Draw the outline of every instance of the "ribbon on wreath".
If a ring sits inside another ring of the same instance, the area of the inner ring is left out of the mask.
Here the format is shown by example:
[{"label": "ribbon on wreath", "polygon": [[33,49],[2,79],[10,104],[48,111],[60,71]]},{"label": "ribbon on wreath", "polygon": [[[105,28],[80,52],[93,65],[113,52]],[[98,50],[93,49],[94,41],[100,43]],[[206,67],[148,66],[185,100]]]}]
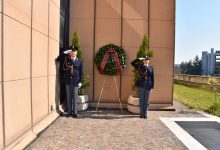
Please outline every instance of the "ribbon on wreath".
[{"label": "ribbon on wreath", "polygon": [[116,52],[114,48],[108,48],[104,56],[100,65],[100,73],[103,74],[105,65],[106,65],[106,63],[109,58],[110,54],[112,55],[115,62],[116,67],[117,71],[117,73],[121,75],[122,69],[122,67],[121,67],[117,52]]}]

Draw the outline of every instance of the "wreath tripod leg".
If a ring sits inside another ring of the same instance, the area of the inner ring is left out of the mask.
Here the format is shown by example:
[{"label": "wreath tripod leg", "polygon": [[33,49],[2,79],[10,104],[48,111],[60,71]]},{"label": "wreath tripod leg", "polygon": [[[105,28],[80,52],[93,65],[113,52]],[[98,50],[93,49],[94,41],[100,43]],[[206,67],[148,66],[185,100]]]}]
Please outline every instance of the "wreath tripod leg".
[{"label": "wreath tripod leg", "polygon": [[[121,111],[123,114],[122,106],[119,94],[118,90],[117,81],[116,77],[114,75],[115,86],[118,98],[120,106]],[[104,79],[101,91],[99,97],[98,103],[97,104],[96,111],[97,111],[100,103],[102,94],[104,89],[105,81],[106,83],[106,78],[104,78]]]},{"label": "wreath tripod leg", "polygon": [[121,112],[123,113],[121,102],[118,90],[117,81],[115,75],[114,77],[115,85],[117,93],[118,99],[120,104]]},{"label": "wreath tripod leg", "polygon": [[98,109],[99,105],[103,91],[106,80],[105,76],[104,79],[102,87],[101,92],[99,96],[98,105],[97,103],[96,112]]}]

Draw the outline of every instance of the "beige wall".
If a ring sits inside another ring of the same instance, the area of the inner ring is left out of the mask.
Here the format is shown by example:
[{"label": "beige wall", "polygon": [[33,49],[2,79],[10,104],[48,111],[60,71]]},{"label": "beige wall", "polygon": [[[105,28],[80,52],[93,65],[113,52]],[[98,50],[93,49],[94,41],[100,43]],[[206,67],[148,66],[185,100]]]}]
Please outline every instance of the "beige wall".
[{"label": "beige wall", "polygon": [[122,36],[123,40],[122,45],[125,50],[126,50],[127,58],[127,67],[124,72],[122,78],[122,99],[125,100],[127,99],[129,95],[134,94],[131,88],[132,80],[133,80],[132,76],[133,76],[132,72],[133,68],[130,64],[131,61],[136,58],[136,53],[142,40],[144,33],[148,33],[148,0],[139,0],[141,1],[134,0],[136,1],[130,0],[125,0],[123,4],[124,8],[123,9],[123,34]]},{"label": "beige wall", "polygon": [[55,63],[55,59],[59,53],[59,38],[60,0],[3,0],[3,2],[0,1],[0,10],[1,14],[0,19],[1,20],[0,27],[0,76],[0,125],[0,149],[9,146],[28,131],[33,131],[33,129],[38,123],[44,119],[52,112],[51,105],[55,105],[55,100],[59,97],[55,94],[57,83],[57,72]]},{"label": "beige wall", "polygon": [[[2,14],[1,12],[0,17],[0,149],[2,149],[3,145],[3,115],[2,111],[3,113],[3,109],[2,104],[3,106],[2,99],[2,64],[1,66],[2,62],[2,39],[1,41],[2,37],[2,27],[1,29],[2,25]],[[0,11],[3,12],[2,11],[1,0],[0,3]]]},{"label": "beige wall", "polygon": [[[93,72],[93,57],[100,47],[109,43],[113,43],[120,46],[121,45],[125,49],[127,56],[127,66],[121,77],[117,76],[118,86],[121,87],[121,97],[122,101],[126,102],[129,95],[134,94],[131,88],[132,80],[132,71],[133,69],[130,63],[135,57],[142,40],[144,33],[148,33],[149,35],[150,43],[149,44],[154,53],[154,56],[151,62],[155,71],[155,88],[150,99],[151,103],[166,104],[172,104],[173,99],[172,95],[173,83],[173,75],[175,31],[175,0],[79,0],[71,0],[70,11],[70,41],[72,38],[72,33],[76,30],[78,31],[81,42],[82,49],[85,57],[85,71],[89,73],[90,77],[91,85],[88,91],[89,97],[91,102],[99,100],[98,99],[104,78],[105,77],[100,75],[96,69]],[[107,83],[104,89],[102,97],[102,102],[116,102],[118,101],[115,89],[113,77],[107,77]],[[94,78],[94,84],[93,81],[93,76]],[[93,91],[93,86],[94,88],[94,94]]]},{"label": "beige wall", "polygon": [[[93,32],[94,26],[94,0],[70,0],[70,42],[72,38],[72,33],[77,30],[79,34],[80,39],[81,47],[83,51],[84,58],[85,58],[89,60],[93,60],[93,42],[94,30]],[[92,76],[93,78],[93,64],[89,61],[84,61],[84,69],[89,73],[91,86],[87,90],[89,94],[90,97],[93,97],[93,91],[92,87],[93,83]]]},{"label": "beige wall", "polygon": [[[96,0],[96,30],[95,35],[96,33],[95,48],[95,54],[99,49],[99,48],[106,44],[113,43],[120,46],[121,40],[121,1],[116,0],[106,1],[100,0]],[[99,72],[95,68],[94,77],[95,75],[94,92],[94,99],[96,102],[99,98],[100,93],[104,79],[105,77],[107,81],[105,88],[103,92],[102,99],[104,101],[118,101],[117,96],[116,89],[111,85],[115,85],[114,82],[114,78],[107,76],[101,76]],[[120,78],[120,77],[117,77],[117,85],[119,88]]]},{"label": "beige wall", "polygon": [[[182,81],[180,80],[191,82],[202,83],[207,84],[209,79],[210,79],[210,77],[211,76],[206,76],[194,75],[180,74],[175,74],[174,77],[175,80],[179,80]],[[220,85],[220,77],[211,77],[212,78],[214,78],[217,82],[218,85]]]},{"label": "beige wall", "polygon": [[159,101],[164,102],[166,101],[171,103],[172,102],[172,98],[173,74],[174,56],[175,28],[175,0],[152,0],[151,3],[150,27],[151,27],[150,34],[150,48],[154,50],[155,57],[152,60],[155,70],[155,75],[156,79],[155,86],[155,91],[152,95],[153,102],[154,101]]}]

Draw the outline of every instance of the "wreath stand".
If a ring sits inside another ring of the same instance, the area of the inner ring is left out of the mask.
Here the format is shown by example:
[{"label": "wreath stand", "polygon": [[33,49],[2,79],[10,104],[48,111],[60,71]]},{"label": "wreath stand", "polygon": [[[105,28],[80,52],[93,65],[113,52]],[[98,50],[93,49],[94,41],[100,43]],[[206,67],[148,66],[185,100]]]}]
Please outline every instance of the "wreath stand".
[{"label": "wreath stand", "polygon": [[[117,81],[115,76],[113,76],[115,83],[115,87],[117,94],[120,106],[121,110],[121,113],[123,113],[121,102],[121,101],[118,90]],[[101,98],[104,88],[106,80],[106,77],[104,77],[104,82],[103,80],[102,88],[100,93],[99,98],[96,109],[97,112],[99,105]]]}]

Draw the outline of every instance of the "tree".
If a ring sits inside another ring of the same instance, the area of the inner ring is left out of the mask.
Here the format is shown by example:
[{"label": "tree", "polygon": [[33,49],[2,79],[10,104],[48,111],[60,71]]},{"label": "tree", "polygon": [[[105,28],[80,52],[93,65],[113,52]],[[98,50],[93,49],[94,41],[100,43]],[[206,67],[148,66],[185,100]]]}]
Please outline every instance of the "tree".
[{"label": "tree", "polygon": [[77,57],[81,59],[83,59],[82,52],[80,44],[80,42],[77,31],[76,30],[73,34],[72,42],[72,46],[77,46],[78,50],[77,53]]},{"label": "tree", "polygon": [[180,67],[182,75],[183,74],[190,74],[190,73],[192,69],[192,62],[190,59],[188,62],[184,61],[185,62],[181,62]]},{"label": "tree", "polygon": [[183,61],[185,62],[181,62],[180,67],[181,73],[183,74],[187,74],[187,62]]},{"label": "tree", "polygon": [[[136,58],[139,58],[143,56],[153,57],[153,50],[152,52],[149,48],[149,42],[147,34],[144,34],[144,36],[141,44],[137,53],[136,54]],[[135,81],[137,80],[138,76],[138,70],[134,69],[133,72],[133,78],[132,89],[137,92],[135,93],[138,95],[136,86],[135,85]]]},{"label": "tree", "polygon": [[139,50],[136,55],[137,58],[144,56],[148,55],[146,56],[150,57],[153,57],[153,53],[149,48],[149,40],[147,34],[144,34],[144,35],[141,45],[139,46]]},{"label": "tree", "polygon": [[187,68],[186,72],[187,74],[191,74],[193,68],[192,64],[192,60],[190,59],[187,63]]},{"label": "tree", "polygon": [[191,73],[193,75],[201,75],[201,65],[202,65],[201,61],[198,56],[197,54],[196,56],[192,62],[192,67],[193,65]]},{"label": "tree", "polygon": [[179,64],[175,64],[174,67],[174,73],[177,74],[181,74],[181,69]]},{"label": "tree", "polygon": [[[77,56],[78,58],[83,59],[83,54],[80,46],[80,42],[77,31],[76,30],[73,34],[72,42],[72,46],[77,46],[78,50],[77,51]],[[88,73],[84,72],[83,71],[83,76],[82,85],[80,89],[79,88],[79,93],[80,95],[84,95],[85,93],[85,88],[90,86],[89,77]]]},{"label": "tree", "polygon": [[188,60],[190,61],[186,62],[187,61],[181,62],[180,67],[180,72],[183,74],[197,75],[201,75],[201,63],[202,65],[201,61],[197,55],[196,56],[194,59],[195,60]]}]

